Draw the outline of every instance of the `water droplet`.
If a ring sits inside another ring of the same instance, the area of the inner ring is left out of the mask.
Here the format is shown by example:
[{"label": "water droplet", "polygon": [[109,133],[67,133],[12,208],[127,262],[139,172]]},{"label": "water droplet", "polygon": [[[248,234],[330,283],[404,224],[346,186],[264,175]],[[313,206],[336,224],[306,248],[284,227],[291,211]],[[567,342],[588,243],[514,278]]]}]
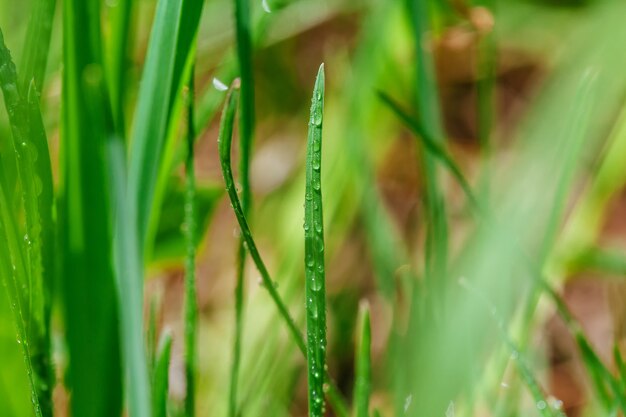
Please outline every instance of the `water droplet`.
[{"label": "water droplet", "polygon": [[312,165],[312,166],[315,171],[319,171],[321,167],[319,161],[314,161]]},{"label": "water droplet", "polygon": [[450,401],[445,413],[445,417],[454,417],[455,415],[455,405],[453,401]]},{"label": "water droplet", "polygon": [[315,291],[319,291],[322,287],[322,281],[321,277],[317,276],[317,274],[313,274],[311,285],[312,290]]},{"label": "water droplet", "polygon": [[216,77],[214,77],[212,81],[213,86],[216,90],[221,91],[227,91],[229,87]]},{"label": "water droplet", "polygon": [[312,195],[310,193],[306,193],[305,198],[308,201],[312,200]]},{"label": "water droplet", "polygon": [[536,406],[538,410],[544,410],[547,406],[546,402],[542,400],[541,400],[537,402]]},{"label": "water droplet", "polygon": [[315,181],[313,184],[313,188],[317,191],[319,191],[321,189],[321,185],[319,181]]},{"label": "water droplet", "polygon": [[406,413],[411,404],[412,400],[412,395],[410,395],[405,398],[404,407],[404,412]]},{"label": "water droplet", "polygon": [[321,110],[317,110],[319,111],[315,111],[314,115],[314,119],[313,121],[316,126],[321,126],[322,122],[322,114]]},{"label": "water droplet", "polygon": [[262,6],[263,10],[267,13],[271,13],[271,9],[268,3],[268,0],[262,0]]}]

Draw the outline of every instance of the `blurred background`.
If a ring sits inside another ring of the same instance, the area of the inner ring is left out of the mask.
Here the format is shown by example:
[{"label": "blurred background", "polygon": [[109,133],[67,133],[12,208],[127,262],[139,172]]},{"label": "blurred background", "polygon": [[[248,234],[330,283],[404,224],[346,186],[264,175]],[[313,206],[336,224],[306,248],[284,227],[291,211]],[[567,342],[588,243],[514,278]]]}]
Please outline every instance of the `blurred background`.
[{"label": "blurred background", "polygon": [[[548,415],[545,410],[564,410],[568,416],[618,415],[619,394],[606,397],[575,337],[581,333],[607,369],[618,375],[613,351],[626,348],[626,192],[626,75],[626,3],[620,0],[444,0],[420,1],[366,0],[259,0],[253,3],[254,67],[257,123],[251,171],[254,206],[250,221],[260,252],[297,322],[304,328],[304,247],[303,238],[304,164],[308,113],[316,69],[324,61],[327,79],[322,172],[326,242],[329,371],[347,398],[352,396],[357,309],[361,300],[368,300],[372,311],[373,406],[384,416],[517,416]],[[198,257],[198,294],[200,306],[198,416],[226,415],[233,338],[235,267],[238,227],[224,192],[217,151],[218,116],[229,85],[236,76],[232,1],[207,0],[201,20],[196,74],[199,138],[196,157],[202,231]],[[247,273],[240,393],[241,416],[306,416],[307,410],[306,366],[250,262]],[[178,182],[164,201],[145,286],[146,318],[152,305],[160,331],[168,328],[174,335],[170,380],[170,396],[182,401],[185,391],[182,334],[184,240],[181,233],[183,168]],[[25,372],[5,297],[0,304],[0,416],[30,416]],[[61,76],[61,14],[58,6],[42,103],[56,182],[58,171]],[[134,15],[134,39],[127,112],[132,116],[156,1],[140,0]],[[0,0],[0,26],[17,63],[27,26],[30,1]],[[66,353],[59,319],[53,322],[53,350],[59,383],[54,392],[56,416],[66,416],[67,394],[62,385]],[[420,137],[392,110],[383,97],[389,97],[427,132]],[[449,156],[473,190],[471,198],[444,161]],[[546,399],[543,405],[529,389],[528,370]],[[10,134],[5,111],[0,112],[0,135]],[[545,285],[557,292],[546,297]],[[117,0],[106,0],[105,10]]]}]

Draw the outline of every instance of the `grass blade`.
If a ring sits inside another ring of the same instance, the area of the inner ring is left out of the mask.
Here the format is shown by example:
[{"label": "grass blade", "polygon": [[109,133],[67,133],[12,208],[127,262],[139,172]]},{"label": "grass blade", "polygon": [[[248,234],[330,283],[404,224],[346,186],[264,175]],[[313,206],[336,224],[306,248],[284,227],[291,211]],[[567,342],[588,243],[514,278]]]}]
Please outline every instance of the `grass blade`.
[{"label": "grass blade", "polygon": [[169,368],[171,351],[172,339],[171,335],[165,332],[159,344],[158,355],[155,365],[153,381],[153,393],[152,393],[154,417],[167,417],[168,390],[169,384]]},{"label": "grass blade", "polygon": [[113,224],[110,208],[104,149],[106,144],[106,137],[104,105],[93,100],[94,96],[102,99],[104,83],[100,53],[100,23],[99,2],[64,1],[63,76],[63,123],[62,180],[64,196],[60,205],[61,220],[62,290],[65,312],[66,335],[70,362],[68,381],[72,394],[70,407],[73,416],[101,417],[120,416],[122,408],[122,378],[115,278],[113,267],[112,236]]},{"label": "grass blade", "polygon": [[31,83],[34,83],[35,90],[39,93],[42,92],[48,56],[56,3],[56,0],[36,0],[34,4],[29,23],[27,32],[23,58],[20,74],[20,87],[22,91],[27,91]]},{"label": "grass blade", "polygon": [[126,96],[125,92],[127,84],[127,75],[129,60],[129,55],[133,39],[131,31],[132,15],[134,7],[134,0],[118,0],[109,4],[110,23],[111,27],[110,31],[111,37],[108,44],[107,57],[109,58],[108,63],[108,86],[110,97],[113,119],[117,132],[120,137],[125,137],[125,125],[126,123],[124,113]]},{"label": "grass blade", "polygon": [[23,312],[34,372],[43,383],[38,385],[38,395],[44,415],[51,415],[52,411],[51,391],[54,384],[54,378],[50,360],[49,321],[49,303],[52,275],[54,270],[52,248],[54,229],[52,217],[52,176],[46,136],[39,110],[38,97],[32,88],[25,92],[18,86],[18,75],[10,54],[4,43],[3,35],[0,30],[0,83],[11,126],[10,142],[14,150],[18,176],[22,191],[21,198],[25,213],[26,229],[24,236],[24,245],[19,249],[24,251],[25,269],[21,278],[29,293],[29,300]]},{"label": "grass blade", "polygon": [[[242,234],[251,257],[260,274],[263,283],[278,310],[281,317],[285,322],[293,340],[306,358],[307,352],[303,336],[278,293],[273,281],[259,253],[244,214],[234,181],[230,157],[234,124],[238,95],[238,82],[236,81],[227,98],[222,116],[218,140],[218,145],[221,168],[225,183],[225,187]],[[325,381],[328,385],[327,395],[330,403],[339,417],[348,417],[347,407],[338,390],[326,372]]]},{"label": "grass blade", "polygon": [[176,49],[181,17],[182,3],[175,0],[159,0],[157,9],[140,87],[131,146],[129,177],[129,190],[132,196],[131,213],[137,220],[140,253],[144,253],[144,248],[157,178],[167,130],[170,98],[173,91],[173,80]]},{"label": "grass blade", "polygon": [[305,283],[307,343],[309,413],[309,417],[321,417],[324,412],[323,390],[326,341],[326,323],[324,249],[323,216],[321,181],[322,130],[324,103],[324,85],[325,81],[324,68],[322,63],[317,76],[313,93],[307,145],[306,170],[306,184],[304,225],[305,235]]},{"label": "grass blade", "polygon": [[187,246],[187,252],[185,270],[185,357],[186,390],[185,403],[186,417],[193,417],[195,413],[195,386],[196,358],[196,340],[198,313],[195,269],[196,249],[196,242],[195,238],[197,226],[195,222],[195,192],[194,151],[195,132],[194,123],[194,71],[192,71],[189,81],[188,97],[187,138],[187,157],[185,165],[186,183],[185,218],[185,226]]},{"label": "grass blade", "polygon": [[[251,16],[249,4],[251,0],[234,0],[237,49],[238,64],[239,64],[241,98],[240,103],[241,108],[240,115],[240,162],[239,166],[242,196],[241,203],[244,215],[249,218],[252,195],[250,187],[250,161],[253,140],[255,119],[254,114],[254,83],[253,76],[252,53]],[[237,258],[237,279],[235,289],[235,332],[233,352],[234,352],[229,399],[229,417],[237,416],[237,394],[241,353],[243,326],[245,282],[245,268],[246,250],[243,237],[240,237]]]},{"label": "grass blade", "polygon": [[26,269],[21,248],[22,243],[19,235],[17,225],[10,210],[10,205],[5,192],[7,188],[4,172],[4,165],[0,162],[0,219],[6,244],[0,248],[0,259],[2,283],[7,292],[17,334],[17,340],[21,347],[30,385],[31,399],[36,417],[43,417],[38,387],[35,381],[35,374],[33,367],[23,313],[24,309],[22,300],[23,294],[20,293],[17,276],[25,277]]},{"label": "grass blade", "polygon": [[250,0],[235,0],[235,17],[237,48],[237,55],[239,64],[241,100],[240,101],[241,110],[240,115],[240,132],[241,148],[240,173],[242,189],[242,206],[244,210],[244,214],[248,215],[249,207],[251,203],[251,196],[249,171],[251,150],[253,141],[255,119],[254,114],[254,86],[252,56],[251,19],[251,14],[249,4]]},{"label": "grass blade", "polygon": [[[425,45],[424,38],[431,28],[431,2],[426,0],[407,0],[408,11],[412,27],[416,57],[416,103],[423,125],[430,136],[439,140],[443,140],[443,136],[439,111],[439,101],[434,71],[433,57]],[[444,309],[441,296],[445,280],[442,279],[446,269],[448,246],[448,235],[445,205],[438,181],[437,170],[433,158],[429,155],[425,155],[424,160],[426,188],[426,210],[427,214],[425,251],[426,275],[427,282],[438,295],[438,309]]]},{"label": "grass blade", "polygon": [[357,349],[355,363],[355,382],[354,405],[356,417],[369,417],[369,405],[371,390],[371,343],[370,310],[368,302],[362,302],[359,311],[359,331]]},{"label": "grass blade", "polygon": [[398,103],[384,92],[379,92],[379,97],[400,119],[414,134],[417,138],[421,140],[424,146],[431,155],[439,160],[450,172],[461,187],[473,206],[478,207],[478,202],[468,182],[464,176],[461,170],[451,157],[446,151],[425,129],[416,118],[412,117],[402,109]]}]

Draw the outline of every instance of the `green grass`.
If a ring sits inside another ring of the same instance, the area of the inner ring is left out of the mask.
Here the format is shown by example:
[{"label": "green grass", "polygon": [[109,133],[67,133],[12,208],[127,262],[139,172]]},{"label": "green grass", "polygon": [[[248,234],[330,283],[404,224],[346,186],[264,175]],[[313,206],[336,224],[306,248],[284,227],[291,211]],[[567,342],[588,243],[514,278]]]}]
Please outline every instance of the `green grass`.
[{"label": "green grass", "polygon": [[[626,263],[626,249],[614,229],[626,180],[624,168],[626,59],[619,46],[626,30],[620,19],[626,8],[619,0],[586,3],[573,7],[541,1],[475,2],[494,13],[495,31],[481,34],[470,20],[473,10],[444,0],[271,1],[226,0],[84,1],[29,0],[21,3],[0,0],[0,87],[4,105],[0,117],[0,319],[0,416],[112,416],[147,417],[335,415],[339,416],[510,415],[562,416],[544,344],[544,323],[555,316],[564,322],[584,375],[585,403],[581,417],[626,413],[623,335],[599,340],[561,287],[581,276],[619,290]],[[450,138],[444,125],[467,123],[472,138]],[[231,86],[226,93],[211,86],[214,76]],[[319,62],[327,62],[318,72],[309,109],[310,88]],[[470,75],[450,82],[446,70]],[[257,270],[245,270],[249,258]]]}]

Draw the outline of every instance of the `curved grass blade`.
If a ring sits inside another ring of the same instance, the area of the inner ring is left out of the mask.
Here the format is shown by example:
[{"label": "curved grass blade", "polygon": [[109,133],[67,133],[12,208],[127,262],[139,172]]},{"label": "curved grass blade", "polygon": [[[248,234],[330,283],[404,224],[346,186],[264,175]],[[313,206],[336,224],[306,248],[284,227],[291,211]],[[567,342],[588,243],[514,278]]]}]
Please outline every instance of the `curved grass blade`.
[{"label": "curved grass blade", "polygon": [[22,91],[27,91],[31,83],[34,83],[35,90],[40,93],[42,91],[48,56],[56,3],[56,0],[38,0],[35,1],[29,22],[24,50],[23,59],[20,72],[20,87]]},{"label": "curved grass blade", "polygon": [[188,113],[187,118],[187,156],[185,165],[186,185],[185,212],[185,229],[187,252],[185,270],[185,305],[184,309],[185,321],[185,367],[186,383],[185,412],[187,417],[193,417],[195,413],[195,389],[197,322],[198,311],[195,268],[196,250],[196,242],[195,238],[197,226],[195,222],[195,192],[194,151],[195,132],[194,123],[194,72],[192,68],[188,89],[187,104]]},{"label": "curved grass blade", "polygon": [[[241,203],[244,216],[249,218],[252,195],[250,187],[250,161],[253,140],[255,119],[254,114],[254,87],[252,57],[252,44],[250,0],[234,0],[237,55],[239,65],[241,98],[240,103],[240,161],[239,166],[242,196]],[[237,417],[237,394],[241,353],[241,341],[243,330],[243,326],[245,282],[245,268],[246,250],[243,236],[239,241],[236,266],[237,270],[237,279],[235,287],[235,333],[233,351],[234,352],[229,399],[229,417]]]},{"label": "curved grass blade", "polygon": [[321,177],[322,134],[324,102],[324,86],[325,82],[324,65],[322,64],[319,69],[313,92],[307,144],[306,171],[306,187],[304,208],[305,254],[305,283],[307,343],[308,382],[309,417],[321,417],[324,413],[323,393],[326,340],[325,270],[324,261],[323,209],[322,202]]},{"label": "curved grass blade", "polygon": [[[222,116],[218,140],[218,145],[221,168],[225,183],[226,189],[242,234],[251,257],[260,274],[264,286],[268,291],[282,318],[285,322],[293,340],[305,357],[307,353],[306,346],[302,335],[277,291],[274,283],[259,253],[253,238],[241,205],[233,177],[230,154],[231,150],[232,138],[238,95],[238,82],[236,81],[227,98]],[[348,417],[348,409],[338,390],[326,372],[325,381],[328,385],[327,395],[330,403],[339,417]]]},{"label": "curved grass blade", "polygon": [[152,417],[167,417],[168,390],[169,384],[169,368],[171,352],[172,338],[169,333],[165,333],[162,338],[159,344],[158,355],[155,365],[153,381],[153,390],[152,394],[153,408],[154,413]]},{"label": "curved grass blade", "polygon": [[371,390],[371,338],[370,315],[369,303],[362,302],[359,309],[359,338],[357,343],[357,347],[355,369],[355,386],[354,399],[355,417],[369,417],[369,405]]}]

